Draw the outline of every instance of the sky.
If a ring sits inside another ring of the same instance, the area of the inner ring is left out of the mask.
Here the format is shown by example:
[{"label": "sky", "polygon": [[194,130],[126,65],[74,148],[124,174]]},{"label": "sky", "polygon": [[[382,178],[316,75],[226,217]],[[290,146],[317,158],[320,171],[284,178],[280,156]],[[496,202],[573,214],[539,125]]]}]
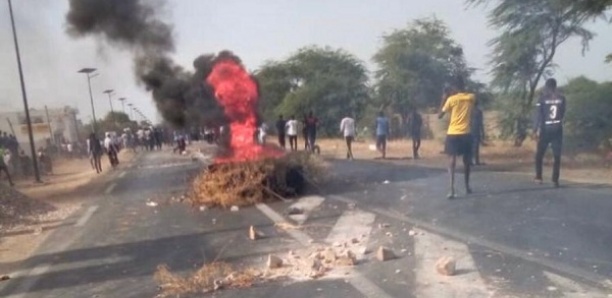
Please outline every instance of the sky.
[{"label": "sky", "polygon": [[[452,38],[462,45],[469,64],[478,69],[476,77],[486,83],[489,79],[487,67],[490,51],[487,43],[499,33],[487,26],[486,7],[467,8],[462,0],[316,0],[302,1],[280,0],[226,0],[222,1],[202,0],[167,0],[163,17],[173,25],[176,38],[176,50],[173,56],[177,63],[190,70],[194,58],[203,53],[212,53],[228,49],[239,55],[249,70],[255,70],[267,61],[285,59],[302,47],[312,45],[326,46],[345,49],[364,62],[370,71],[376,70],[371,58],[382,45],[382,35],[405,27],[414,19],[435,16],[449,26]],[[73,39],[65,34],[65,15],[68,10],[68,0],[13,0],[13,4],[29,103],[31,108],[42,109],[46,105],[50,108],[68,105],[78,109],[80,118],[86,122],[91,121],[91,109],[86,76],[76,72],[83,67],[93,67],[98,69],[100,75],[91,80],[97,118],[110,111],[108,95],[101,93],[107,89],[115,90],[113,106],[116,111],[122,109],[116,98],[124,97],[153,121],[160,120],[150,95],[134,78],[130,53],[112,48],[91,38]],[[554,60],[558,65],[555,75],[561,83],[581,74],[598,81],[612,81],[612,65],[603,63],[605,55],[612,51],[612,24],[603,21],[586,24],[597,35],[584,55],[579,40],[571,40],[562,46]],[[7,2],[0,0],[0,111],[22,111],[23,107]]]}]

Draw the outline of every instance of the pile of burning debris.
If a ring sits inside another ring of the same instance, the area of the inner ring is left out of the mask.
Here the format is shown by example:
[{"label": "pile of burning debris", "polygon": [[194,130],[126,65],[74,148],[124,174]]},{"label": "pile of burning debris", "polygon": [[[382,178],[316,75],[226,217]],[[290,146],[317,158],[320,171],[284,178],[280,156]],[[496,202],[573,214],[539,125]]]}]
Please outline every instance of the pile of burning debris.
[{"label": "pile of burning debris", "polygon": [[244,206],[275,199],[293,196],[303,191],[306,180],[313,180],[322,173],[321,168],[322,163],[314,157],[307,154],[299,153],[286,154],[278,148],[262,146],[256,142],[254,137],[258,126],[257,106],[259,97],[258,85],[253,78],[236,59],[222,59],[216,62],[205,82],[214,89],[215,98],[223,108],[225,116],[229,121],[229,141],[223,154],[217,157],[214,163],[194,180],[191,197],[192,204],[196,206],[219,207]]},{"label": "pile of burning debris", "polygon": [[193,206],[200,206],[229,208],[233,206],[248,206],[253,204],[295,196],[303,192],[308,181],[318,181],[324,174],[324,164],[318,157],[304,153],[291,153],[279,158],[269,158],[257,160],[217,163],[211,165],[201,174],[194,179],[192,186],[192,191],[189,197]]}]

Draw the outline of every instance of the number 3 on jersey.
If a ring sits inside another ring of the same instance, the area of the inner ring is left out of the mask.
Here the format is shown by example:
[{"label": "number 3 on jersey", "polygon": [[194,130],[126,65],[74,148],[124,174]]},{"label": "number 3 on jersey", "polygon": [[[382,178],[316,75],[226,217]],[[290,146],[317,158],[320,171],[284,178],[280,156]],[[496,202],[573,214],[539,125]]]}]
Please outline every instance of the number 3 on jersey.
[{"label": "number 3 on jersey", "polygon": [[549,119],[553,120],[557,118],[558,109],[557,105],[551,105],[549,109],[550,109],[549,114]]}]

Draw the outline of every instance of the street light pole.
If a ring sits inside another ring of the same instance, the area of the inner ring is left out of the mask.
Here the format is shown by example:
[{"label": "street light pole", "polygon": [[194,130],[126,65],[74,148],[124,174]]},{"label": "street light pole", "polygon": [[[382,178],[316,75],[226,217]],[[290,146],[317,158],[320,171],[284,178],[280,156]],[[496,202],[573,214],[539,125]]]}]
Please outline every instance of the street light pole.
[{"label": "street light pole", "polygon": [[125,111],[125,102],[126,98],[124,97],[123,97],[119,98],[119,99],[122,105],[122,109],[123,113],[127,115]]},{"label": "street light pole", "polygon": [[111,111],[111,115],[113,123],[116,125],[116,119],[114,113],[112,102],[112,94],[114,90],[112,89],[108,89],[103,92],[104,93],[108,94],[110,107]]},{"label": "street light pole", "polygon": [[97,125],[95,113],[94,103],[93,96],[91,88],[91,78],[93,78],[98,75],[97,74],[93,75],[90,74],[97,70],[94,68],[84,68],[77,72],[86,74],[88,82],[88,84],[92,114],[93,125],[92,130],[95,135],[97,132]]},{"label": "street light pole", "polygon": [[22,67],[18,41],[14,19],[13,11],[12,6],[12,1],[8,0],[9,10],[15,49],[18,67],[20,81],[23,101],[28,131],[28,135],[29,139],[35,177],[35,182],[41,182],[40,174],[38,166],[38,161],[36,157],[36,153],[31,122],[30,118],[29,109],[25,84]]},{"label": "street light pole", "polygon": [[134,121],[135,119],[133,117],[133,105],[132,103],[128,103],[128,106],[130,110],[130,120]]}]

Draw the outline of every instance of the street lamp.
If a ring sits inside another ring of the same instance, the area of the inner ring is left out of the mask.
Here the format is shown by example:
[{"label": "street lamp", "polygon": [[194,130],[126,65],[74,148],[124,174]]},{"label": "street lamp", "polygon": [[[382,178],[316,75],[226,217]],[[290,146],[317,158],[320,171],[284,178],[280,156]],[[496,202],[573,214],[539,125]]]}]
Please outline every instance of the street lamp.
[{"label": "street lamp", "polygon": [[132,121],[136,121],[136,119],[134,117],[134,105],[132,103],[128,103],[129,108],[130,112],[130,118]]},{"label": "street lamp", "polygon": [[112,89],[108,89],[103,92],[104,93],[108,94],[110,107],[111,111],[111,114],[112,120],[116,126],[116,120],[114,114],[112,102],[112,93],[115,91]]},{"label": "street lamp", "polygon": [[119,99],[122,105],[122,110],[124,114],[126,114],[125,111],[125,102],[126,98],[124,97],[123,97],[119,98]]},{"label": "street lamp", "polygon": [[97,133],[97,126],[95,112],[93,97],[91,87],[91,79],[99,75],[98,73],[92,75],[92,73],[96,71],[96,69],[94,68],[84,68],[80,70],[77,72],[86,74],[87,78],[89,91],[92,114],[93,125],[92,130],[94,134]]},{"label": "street lamp", "polygon": [[36,182],[41,182],[38,164],[33,136],[32,127],[30,117],[25,84],[21,61],[17,35],[16,30],[12,6],[12,1],[8,0],[9,10],[15,49],[20,81],[23,101],[25,111],[25,115],[26,119],[31,152]]}]

